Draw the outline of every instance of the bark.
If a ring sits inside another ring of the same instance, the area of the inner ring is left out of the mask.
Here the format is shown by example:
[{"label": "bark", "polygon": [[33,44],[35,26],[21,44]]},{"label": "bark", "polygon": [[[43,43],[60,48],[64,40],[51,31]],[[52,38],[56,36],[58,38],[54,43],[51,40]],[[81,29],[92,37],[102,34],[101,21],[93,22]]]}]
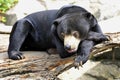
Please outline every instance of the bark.
[{"label": "bark", "polygon": [[[41,56],[43,55],[36,57],[28,58],[21,60],[15,61],[7,59],[3,61],[5,62],[0,63],[0,78],[3,78],[9,76],[19,75],[19,78],[27,78],[34,77],[36,79],[41,79],[58,80],[57,76],[63,72],[73,67],[74,66],[73,64],[75,56],[69,57],[70,58],[60,59],[58,55],[59,54],[53,54],[55,55],[51,54],[52,55],[45,54],[48,56]],[[104,54],[104,52],[110,50],[110,49],[113,50],[112,56],[113,54],[113,61],[115,58],[114,48],[119,47],[120,47],[120,33],[108,33],[105,35],[108,35],[110,40],[105,42],[103,42],[95,46],[94,47],[91,53],[90,58],[92,58],[92,57],[100,55],[100,54]]]}]

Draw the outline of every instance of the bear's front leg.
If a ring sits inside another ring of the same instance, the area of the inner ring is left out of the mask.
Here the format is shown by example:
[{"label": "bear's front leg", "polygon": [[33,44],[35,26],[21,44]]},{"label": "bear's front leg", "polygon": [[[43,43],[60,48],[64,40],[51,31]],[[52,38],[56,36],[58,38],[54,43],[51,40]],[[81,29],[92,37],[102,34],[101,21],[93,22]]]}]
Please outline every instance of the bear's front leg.
[{"label": "bear's front leg", "polygon": [[78,49],[77,54],[77,58],[76,56],[74,64],[75,68],[78,68],[79,70],[79,66],[82,66],[88,59],[91,51],[94,45],[94,42],[90,40],[86,40],[82,41]]},{"label": "bear's front leg", "polygon": [[90,40],[96,41],[97,42],[108,41],[107,37],[103,34],[101,33],[90,31],[88,34],[88,35],[87,39]]},{"label": "bear's front leg", "polygon": [[28,34],[29,30],[30,32],[30,27],[29,23],[25,20],[21,20],[17,22],[16,22],[14,26],[13,27],[10,37],[10,41],[8,49],[8,55],[10,59],[17,60],[25,58],[24,57],[20,51],[19,51],[25,39]]}]

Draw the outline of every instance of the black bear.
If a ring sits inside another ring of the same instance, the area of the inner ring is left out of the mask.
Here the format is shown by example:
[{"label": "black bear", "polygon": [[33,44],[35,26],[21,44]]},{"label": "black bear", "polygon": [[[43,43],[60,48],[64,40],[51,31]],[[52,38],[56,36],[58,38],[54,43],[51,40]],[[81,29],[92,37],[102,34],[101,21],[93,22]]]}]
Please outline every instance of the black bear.
[{"label": "black bear", "polygon": [[58,10],[50,10],[42,11],[31,14],[20,20],[19,20],[15,23],[11,32],[10,38],[10,42],[8,50],[8,54],[10,59],[16,60],[23,59],[24,57],[20,51],[23,50],[32,50],[45,51],[51,48],[56,48],[61,58],[69,57],[70,56],[76,53],[77,55],[77,57],[75,59],[75,66],[77,67],[82,64],[80,63],[84,63],[87,61],[92,48],[94,45],[99,43],[99,42],[107,40],[107,39],[103,34],[99,26],[95,17],[89,12],[83,8],[78,6],[72,5],[68,5],[70,6],[65,6]]}]

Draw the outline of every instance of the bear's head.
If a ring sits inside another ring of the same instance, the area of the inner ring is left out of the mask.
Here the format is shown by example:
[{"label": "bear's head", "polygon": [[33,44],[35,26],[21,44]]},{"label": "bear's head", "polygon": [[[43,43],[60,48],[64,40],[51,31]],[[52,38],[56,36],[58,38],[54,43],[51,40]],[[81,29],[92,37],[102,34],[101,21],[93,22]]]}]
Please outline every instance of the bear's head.
[{"label": "bear's head", "polygon": [[85,39],[86,39],[87,36],[89,32],[91,27],[96,25],[97,21],[96,23],[96,20],[95,20],[93,15],[89,13],[82,13],[84,14],[76,13],[68,13],[70,14],[66,14],[59,18],[58,18],[53,22],[52,29],[53,34],[56,36],[63,42],[65,50],[69,53],[71,53],[76,52],[78,48],[81,41]]}]

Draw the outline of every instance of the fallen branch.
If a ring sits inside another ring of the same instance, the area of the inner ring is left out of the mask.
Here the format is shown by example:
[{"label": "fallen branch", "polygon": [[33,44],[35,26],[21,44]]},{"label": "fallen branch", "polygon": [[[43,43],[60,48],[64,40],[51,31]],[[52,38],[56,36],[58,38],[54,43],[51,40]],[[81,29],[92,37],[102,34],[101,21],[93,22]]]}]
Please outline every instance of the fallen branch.
[{"label": "fallen branch", "polygon": [[0,34],[10,34],[10,32],[0,31]]},{"label": "fallen branch", "polygon": [[[108,33],[106,34],[110,37],[110,41],[107,41],[102,43],[95,46],[94,47],[91,53],[90,58],[94,57],[94,55],[99,55],[99,53],[100,53],[104,54],[104,50],[105,51],[109,49],[112,49],[113,51],[112,56],[113,54],[113,61],[115,58],[114,48],[119,47],[120,47],[120,32],[117,33]],[[56,62],[54,65],[48,67],[50,68],[48,68],[50,71],[54,71],[56,76],[57,75],[58,75],[63,72],[71,68],[72,66],[73,68],[73,64],[75,56],[74,57],[70,57],[61,61]]]},{"label": "fallen branch", "polygon": [[[0,77],[2,78],[7,76],[11,76],[18,75],[21,77],[29,74],[28,78],[29,77],[34,76],[36,80],[36,75],[39,76],[45,77],[43,78],[47,80],[50,79],[48,80],[52,80],[58,77],[55,77],[67,70],[73,67],[73,64],[75,56],[69,57],[70,58],[60,59],[58,55],[59,54],[53,54],[55,55],[50,54],[52,55],[47,56],[49,55],[41,57],[37,56],[37,57],[28,58],[21,60],[15,61],[9,60],[5,60],[5,62],[1,63],[0,64],[0,75],[1,73]],[[106,51],[110,49],[113,50],[113,60],[115,59],[115,55],[114,48],[119,47],[120,47],[120,33],[108,33],[110,34],[106,34],[110,36],[111,40],[109,41],[104,42],[95,46],[94,47],[91,53],[91,56],[89,57],[94,57],[94,55],[99,55],[99,53],[105,54],[104,53],[104,51]]]}]

